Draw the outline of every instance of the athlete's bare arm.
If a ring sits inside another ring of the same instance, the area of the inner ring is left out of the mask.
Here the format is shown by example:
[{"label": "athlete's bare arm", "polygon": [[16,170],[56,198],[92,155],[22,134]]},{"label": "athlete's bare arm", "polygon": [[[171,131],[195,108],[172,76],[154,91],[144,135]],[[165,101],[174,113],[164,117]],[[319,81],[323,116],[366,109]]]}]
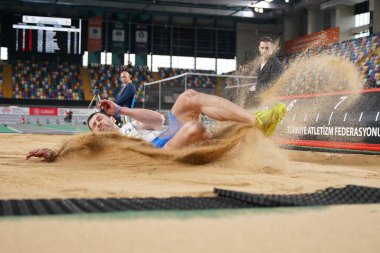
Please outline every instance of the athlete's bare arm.
[{"label": "athlete's bare arm", "polygon": [[[158,130],[162,127],[164,120],[164,116],[157,112],[152,110],[142,109],[123,107],[119,107],[118,115],[124,115],[132,118],[139,123],[142,128],[149,130]],[[116,114],[117,105],[113,102],[109,100],[101,100],[98,105],[99,107],[103,107],[107,114],[112,115]]]}]

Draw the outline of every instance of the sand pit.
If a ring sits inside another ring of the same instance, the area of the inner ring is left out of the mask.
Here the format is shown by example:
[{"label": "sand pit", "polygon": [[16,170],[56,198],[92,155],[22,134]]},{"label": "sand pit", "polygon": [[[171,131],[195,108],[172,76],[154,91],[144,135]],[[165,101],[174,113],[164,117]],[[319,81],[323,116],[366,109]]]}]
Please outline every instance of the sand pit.
[{"label": "sand pit", "polygon": [[[58,147],[73,136],[49,135],[14,135],[2,134],[1,138],[0,199],[43,198],[141,197],[196,196],[211,196],[214,187],[264,193],[299,193],[310,192],[328,187],[336,187],[352,184],[380,187],[380,156],[336,154],[279,150],[268,142],[259,141],[260,145],[244,151],[233,150],[232,154],[222,153],[227,159],[214,159],[209,163],[199,165],[173,160],[173,154],[160,157],[150,151],[149,155],[129,150],[114,153],[117,148],[104,149],[95,156],[82,150],[78,155],[70,154],[52,163],[42,162],[37,157],[26,162],[25,155],[30,149],[38,147]],[[0,235],[2,248],[10,252],[127,252],[180,252],[250,252],[254,249],[264,252],[377,252],[380,245],[377,239],[380,231],[380,205],[353,205],[309,208],[252,209],[248,210],[201,212],[146,212],[122,216],[115,215],[110,217],[101,215],[22,218],[0,218]],[[249,140],[243,145],[251,144]]]},{"label": "sand pit", "polygon": [[[380,187],[380,156],[339,154],[282,150],[275,147],[269,142],[265,140],[247,140],[243,145],[246,151],[237,146],[232,152],[219,153],[220,157],[205,164],[197,165],[187,162],[172,160],[188,156],[189,152],[200,152],[198,147],[181,153],[170,154],[143,146],[140,149],[147,149],[146,153],[142,153],[138,150],[129,150],[124,147],[118,146],[116,142],[103,140],[100,146],[106,146],[101,151],[93,153],[84,149],[81,143],[81,150],[76,150],[52,163],[43,162],[39,157],[26,161],[25,154],[30,150],[37,147],[48,147],[59,148],[64,141],[73,139],[73,136],[49,135],[3,135],[1,146],[1,174],[0,195],[2,199],[90,197],[157,197],[180,196],[198,196],[211,195],[214,187],[261,193],[299,193],[310,192],[328,187],[338,187],[351,184]],[[141,146],[138,142],[134,148]]]}]

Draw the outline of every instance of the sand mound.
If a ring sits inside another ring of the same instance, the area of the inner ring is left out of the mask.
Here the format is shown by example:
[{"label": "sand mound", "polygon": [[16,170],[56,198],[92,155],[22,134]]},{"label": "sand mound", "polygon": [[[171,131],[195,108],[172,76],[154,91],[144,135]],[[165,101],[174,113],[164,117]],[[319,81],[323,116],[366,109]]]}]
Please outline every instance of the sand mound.
[{"label": "sand mound", "polygon": [[[258,161],[271,160],[270,157],[277,157],[277,162],[281,151],[271,145],[268,139],[263,138],[261,133],[255,128],[249,125],[233,124],[224,128],[217,130],[214,134],[215,138],[213,140],[197,144],[178,150],[163,150],[154,148],[150,145],[140,140],[128,138],[117,133],[91,134],[83,135],[75,137],[65,142],[58,152],[58,157],[57,162],[68,159],[77,162],[83,161],[88,163],[88,160],[106,162],[127,159],[135,160],[136,156],[140,162],[144,161],[148,164],[152,162],[163,163],[171,162],[176,163],[186,163],[190,165],[195,165],[215,163],[234,166],[241,165],[256,166],[261,168],[264,166]],[[269,164],[266,169],[269,171],[273,170]],[[285,155],[279,160],[286,160]],[[266,152],[260,152],[265,148]],[[261,149],[257,149],[260,145]]]}]

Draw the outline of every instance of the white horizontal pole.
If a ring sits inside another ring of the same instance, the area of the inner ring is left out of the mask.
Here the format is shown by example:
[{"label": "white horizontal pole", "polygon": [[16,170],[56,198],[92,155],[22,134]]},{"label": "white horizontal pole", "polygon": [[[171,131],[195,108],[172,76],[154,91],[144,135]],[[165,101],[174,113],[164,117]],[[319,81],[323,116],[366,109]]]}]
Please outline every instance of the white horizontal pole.
[{"label": "white horizontal pole", "polygon": [[[236,78],[254,79],[254,80],[258,78],[255,76],[249,76],[231,75],[223,75],[213,74],[201,73],[197,73],[185,72],[187,73],[182,73],[182,74],[167,78],[151,82],[143,84],[145,85],[143,86],[147,86],[163,82],[168,81],[182,77],[187,75],[206,76],[217,77]],[[244,85],[240,85],[240,87],[242,86]]]}]

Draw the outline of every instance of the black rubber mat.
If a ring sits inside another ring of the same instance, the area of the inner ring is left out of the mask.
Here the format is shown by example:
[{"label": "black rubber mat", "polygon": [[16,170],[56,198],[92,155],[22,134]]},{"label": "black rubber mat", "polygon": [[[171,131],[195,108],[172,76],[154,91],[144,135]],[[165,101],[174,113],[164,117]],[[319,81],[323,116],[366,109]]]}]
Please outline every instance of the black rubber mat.
[{"label": "black rubber mat", "polygon": [[219,189],[214,189],[214,192],[220,197],[225,197],[241,201],[249,204],[255,207],[274,207],[297,206],[333,205],[344,204],[361,204],[380,203],[380,188],[376,188],[352,185],[348,185],[343,188],[327,188],[327,189],[308,194],[280,195],[255,194]]},{"label": "black rubber mat", "polygon": [[244,203],[240,201],[228,198],[220,197],[204,197],[200,198],[184,197],[173,197],[171,198],[165,198],[161,199],[157,198],[140,198],[130,199],[126,198],[96,199],[51,199],[21,200],[0,200],[0,216],[38,215],[55,214],[89,213],[113,212],[120,211],[164,210],[191,210],[214,209],[241,208],[247,208],[252,206],[247,203]]},{"label": "black rubber mat", "polygon": [[380,203],[380,188],[374,188],[359,186],[349,185],[343,188],[330,188],[310,194],[282,195],[277,195],[255,194],[219,189],[215,189],[216,197],[203,197],[199,198],[185,197],[159,198],[137,198],[131,199],[127,198],[93,199],[46,199],[24,200],[0,200],[0,216],[44,215],[59,214],[88,213],[95,213],[125,211],[156,210],[193,210],[216,209],[241,208],[268,207],[303,206],[320,205],[351,204]]}]

